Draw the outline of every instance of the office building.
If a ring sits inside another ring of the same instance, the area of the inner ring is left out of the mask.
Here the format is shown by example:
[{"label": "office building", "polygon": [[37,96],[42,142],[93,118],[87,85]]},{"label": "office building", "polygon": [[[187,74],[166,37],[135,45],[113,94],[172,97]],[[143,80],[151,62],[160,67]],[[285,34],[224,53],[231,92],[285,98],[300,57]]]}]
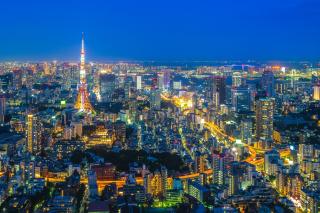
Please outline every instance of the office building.
[{"label": "office building", "polygon": [[313,91],[313,98],[314,100],[319,101],[320,99],[320,84],[316,84],[315,86],[314,84]]},{"label": "office building", "polygon": [[264,90],[267,97],[275,97],[275,77],[272,71],[267,70],[263,72],[261,80],[261,85],[263,90]]},{"label": "office building", "polygon": [[250,91],[248,87],[236,87],[231,90],[232,96],[232,105],[235,111],[238,112],[250,111],[251,109],[251,102]]},{"label": "office building", "polygon": [[221,76],[215,76],[212,78],[211,87],[211,92],[212,102],[214,107],[219,108],[220,105],[226,103],[226,81],[225,77]]},{"label": "office building", "polygon": [[266,174],[269,175],[275,175],[275,168],[274,170],[273,165],[278,164],[278,162],[280,159],[280,157],[279,152],[273,149],[274,150],[268,151],[266,152],[264,158],[264,169]]},{"label": "office building", "polygon": [[188,179],[187,184],[187,194],[192,197],[198,201],[202,203],[206,201],[210,193],[210,192],[207,188],[203,186],[199,183],[195,181]]},{"label": "office building", "polygon": [[142,76],[138,75],[137,77],[136,75],[136,89],[138,90],[142,90],[143,86],[142,87],[143,83],[142,80]]},{"label": "office building", "polygon": [[270,98],[263,98],[265,99],[260,99],[256,101],[256,117],[255,121],[256,129],[256,136],[257,140],[272,141],[273,129],[273,125],[274,111],[275,103],[274,99]]},{"label": "office building", "polygon": [[27,113],[26,124],[26,139],[27,151],[31,153],[35,153],[40,151],[41,149],[41,145],[42,127],[41,122],[38,120],[36,116],[30,113],[28,115]]},{"label": "office building", "polygon": [[0,124],[3,124],[5,122],[6,110],[6,98],[4,94],[0,94]]},{"label": "office building", "polygon": [[113,74],[101,74],[100,77],[100,92],[101,102],[112,102],[112,98],[116,87],[116,76]]}]

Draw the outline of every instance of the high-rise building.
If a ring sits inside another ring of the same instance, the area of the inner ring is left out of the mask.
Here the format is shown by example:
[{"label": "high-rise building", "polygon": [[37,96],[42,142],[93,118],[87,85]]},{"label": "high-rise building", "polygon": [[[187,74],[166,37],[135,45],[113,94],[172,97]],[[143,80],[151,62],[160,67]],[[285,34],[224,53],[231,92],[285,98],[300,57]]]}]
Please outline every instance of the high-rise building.
[{"label": "high-rise building", "polygon": [[272,165],[275,163],[273,162],[277,163],[280,158],[279,152],[278,152],[275,150],[270,150],[272,151],[268,151],[265,153],[264,160],[264,170],[267,175],[271,175],[271,174],[275,175],[273,173],[275,172],[273,168],[272,169]]},{"label": "high-rise building", "polygon": [[6,98],[4,94],[1,94],[0,97],[0,124],[3,124],[5,122],[6,108]]},{"label": "high-rise building", "polygon": [[231,167],[230,174],[228,180],[228,193],[229,195],[233,195],[238,193],[240,189],[240,172],[239,163],[237,162],[232,164],[231,163]]},{"label": "high-rise building", "polygon": [[243,120],[242,120],[240,124],[241,134],[241,141],[247,144],[251,144],[252,140],[253,130],[253,124],[251,119],[245,119]]},{"label": "high-rise building", "polygon": [[205,202],[207,199],[210,193],[209,189],[206,188],[196,181],[191,181],[193,180],[188,179],[187,184],[187,191],[186,193],[195,199],[201,202]]},{"label": "high-rise building", "polygon": [[166,195],[168,188],[168,172],[166,167],[162,166],[161,169],[161,177],[162,193],[165,198],[166,196]]},{"label": "high-rise building", "polygon": [[26,139],[27,151],[31,153],[40,152],[42,147],[41,148],[42,138],[42,125],[40,121],[41,120],[38,120],[36,116],[30,113],[28,113],[26,119]]},{"label": "high-rise building", "polygon": [[163,70],[164,78],[164,87],[167,91],[170,87],[171,77],[171,75],[170,71],[166,69],[167,70]]},{"label": "high-rise building", "polygon": [[114,93],[115,89],[116,82],[116,76],[113,74],[101,74],[100,77],[100,90],[101,102],[110,102],[112,101],[112,97]]},{"label": "high-rise building", "polygon": [[315,149],[314,150],[314,145],[312,144],[299,144],[299,148],[298,159],[300,163],[304,160],[309,159],[309,160],[313,158]]},{"label": "high-rise building", "polygon": [[37,118],[37,117],[30,113],[31,114],[27,114],[26,123],[26,135],[27,149],[29,153],[39,152],[41,149],[41,143],[42,127],[41,123]]},{"label": "high-rise building", "polygon": [[272,71],[266,70],[268,71],[264,71],[263,75],[262,73],[261,84],[262,88],[265,92],[267,97],[275,97],[275,77]]},{"label": "high-rise building", "polygon": [[173,84],[173,89],[176,90],[181,90],[182,88],[182,86],[181,81],[174,81]]},{"label": "high-rise building", "polygon": [[301,195],[300,197],[302,209],[303,209],[310,213],[319,213],[320,211],[320,202],[319,193],[316,192],[306,188],[305,188],[301,190]]},{"label": "high-rise building", "polygon": [[158,89],[161,91],[165,90],[164,74],[163,72],[159,72],[161,73],[158,73],[157,79],[158,85]]},{"label": "high-rise building", "polygon": [[146,193],[143,186],[142,186],[138,184],[133,176],[134,175],[129,175],[126,180],[126,184],[124,185],[122,189],[123,191],[123,195],[126,197],[134,197],[135,200],[139,203],[144,203],[146,200]]},{"label": "high-rise building", "polygon": [[145,174],[143,182],[145,190],[145,192],[148,194],[153,194],[152,187],[152,181],[153,175],[150,173],[146,174]]},{"label": "high-rise building", "polygon": [[255,118],[256,124],[255,122],[256,128],[256,136],[257,140],[261,140],[270,141],[272,140],[273,130],[273,125],[274,109],[275,103],[274,99],[270,98],[264,98],[256,101],[256,120]]},{"label": "high-rise building", "polygon": [[33,131],[33,114],[28,114],[27,117],[27,123],[26,121],[27,126],[26,130],[27,142],[27,150],[32,153],[33,151],[33,142],[34,138]]},{"label": "high-rise building", "polygon": [[13,82],[14,78],[19,77],[19,75],[15,76],[13,73],[5,73],[7,74],[0,75],[0,90],[5,91],[6,91],[11,88],[12,88],[13,84]]},{"label": "high-rise building", "polygon": [[124,80],[124,87],[125,95],[125,99],[127,99],[131,98],[132,94],[131,88],[132,89],[134,87],[134,83],[132,78],[131,76],[127,76]]},{"label": "high-rise building", "polygon": [[203,173],[205,169],[205,156],[200,153],[201,152],[196,152],[195,154],[195,158],[194,171],[197,173]]},{"label": "high-rise building", "polygon": [[72,122],[71,125],[70,125],[73,131],[73,137],[80,137],[78,138],[82,137],[83,130],[83,126],[82,122]]},{"label": "high-rise building", "polygon": [[161,105],[161,91],[159,90],[154,90],[151,95],[150,100],[151,103],[150,103],[153,108],[159,109]]},{"label": "high-rise building", "polygon": [[142,145],[143,141],[142,134],[142,129],[141,125],[138,125],[137,130],[137,148],[138,150],[142,150],[142,147],[143,143]]},{"label": "high-rise building", "polygon": [[226,81],[225,77],[221,76],[214,76],[212,80],[212,84],[211,88],[213,105],[214,106],[218,109],[221,104],[225,104],[226,100]]},{"label": "high-rise building", "polygon": [[43,65],[44,73],[44,75],[50,75],[50,68],[47,62],[46,61]]},{"label": "high-rise building", "polygon": [[250,91],[248,87],[236,87],[231,90],[232,96],[232,105],[235,111],[237,112],[250,111],[251,109],[251,102]]},{"label": "high-rise building", "polygon": [[242,77],[240,73],[238,72],[234,72],[232,75],[232,87],[238,87],[242,85]]},{"label": "high-rise building", "polygon": [[212,156],[212,163],[213,179],[213,183],[217,184],[222,185],[226,183],[226,179],[228,175],[228,169],[230,162],[234,161],[233,160],[233,156],[227,153],[223,154],[217,153],[213,153]]},{"label": "high-rise building", "polygon": [[161,173],[158,171],[156,171],[153,176],[151,182],[151,191],[154,196],[161,196],[163,195],[163,191],[162,182]]},{"label": "high-rise building", "polygon": [[213,179],[213,183],[216,184],[222,185],[224,183],[223,176],[224,169],[222,168],[224,167],[223,163],[223,159],[221,155],[219,154],[213,153],[212,158],[212,163]]},{"label": "high-rise building", "polygon": [[73,109],[69,109],[71,108],[68,109],[64,109],[61,114],[61,124],[64,126],[69,126],[71,124],[73,113]]},{"label": "high-rise building", "polygon": [[320,99],[320,84],[316,84],[315,86],[314,84],[313,91],[313,99],[319,101]]},{"label": "high-rise building", "polygon": [[137,90],[141,90],[142,88],[142,76],[138,75],[137,77],[136,75],[136,88]]}]

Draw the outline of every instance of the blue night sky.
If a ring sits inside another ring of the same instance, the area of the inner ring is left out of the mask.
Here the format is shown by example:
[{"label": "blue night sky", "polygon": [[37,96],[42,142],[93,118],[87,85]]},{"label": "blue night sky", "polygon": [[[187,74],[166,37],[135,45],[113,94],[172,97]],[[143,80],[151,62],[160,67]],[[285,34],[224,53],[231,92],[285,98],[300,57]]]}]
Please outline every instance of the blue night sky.
[{"label": "blue night sky", "polygon": [[224,60],[228,59],[237,60],[253,59],[258,60],[320,60],[320,0],[168,0],[40,0],[2,0],[0,6],[0,60],[50,60],[54,59],[65,60],[78,60],[82,30],[86,35],[87,59],[95,61],[113,59],[120,60]]}]

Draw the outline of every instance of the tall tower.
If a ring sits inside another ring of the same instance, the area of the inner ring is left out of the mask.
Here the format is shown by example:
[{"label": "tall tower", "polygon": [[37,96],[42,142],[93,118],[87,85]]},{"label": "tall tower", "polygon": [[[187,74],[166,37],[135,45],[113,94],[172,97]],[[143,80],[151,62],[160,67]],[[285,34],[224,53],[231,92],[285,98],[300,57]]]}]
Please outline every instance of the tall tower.
[{"label": "tall tower", "polygon": [[82,32],[82,46],[81,50],[80,69],[80,81],[78,87],[78,96],[75,104],[75,108],[82,112],[91,113],[95,113],[95,112],[89,100],[89,95],[87,89],[86,79],[85,62],[85,58],[84,39],[84,35]]}]

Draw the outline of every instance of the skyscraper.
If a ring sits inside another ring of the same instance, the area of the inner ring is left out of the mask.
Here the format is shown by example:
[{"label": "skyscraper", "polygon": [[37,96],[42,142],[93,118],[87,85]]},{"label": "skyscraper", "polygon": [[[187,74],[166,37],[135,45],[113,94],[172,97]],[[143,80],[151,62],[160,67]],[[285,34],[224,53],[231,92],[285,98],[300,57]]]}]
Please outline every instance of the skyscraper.
[{"label": "skyscraper", "polygon": [[74,107],[80,111],[88,113],[95,113],[95,112],[89,100],[89,95],[87,89],[86,79],[85,60],[84,38],[84,37],[84,34],[82,34],[82,45],[81,52],[80,71],[80,81],[78,87],[78,96]]},{"label": "skyscraper", "polygon": [[315,85],[314,84],[313,91],[313,99],[319,101],[320,99],[320,83],[319,83]]},{"label": "skyscraper", "polygon": [[6,111],[6,98],[4,94],[1,94],[0,97],[0,124],[4,123],[5,119]]},{"label": "skyscraper", "polygon": [[41,150],[41,146],[42,126],[40,120],[38,120],[36,116],[30,113],[28,113],[26,119],[26,133],[27,151],[31,153],[39,152]]},{"label": "skyscraper", "polygon": [[238,72],[234,72],[232,76],[232,86],[234,87],[238,87],[242,85],[242,78],[240,73]]},{"label": "skyscraper", "polygon": [[262,73],[261,84],[262,88],[265,92],[267,97],[275,97],[275,78],[273,73],[274,72],[266,70],[268,71],[264,71],[263,75]]},{"label": "skyscraper", "polygon": [[225,104],[226,100],[226,81],[225,77],[221,76],[214,76],[211,83],[212,83],[211,88],[211,92],[213,104],[217,109],[221,104]]},{"label": "skyscraper", "polygon": [[164,71],[163,69],[164,77],[164,87],[167,91],[169,89],[170,85],[171,78],[171,74],[169,70],[165,69]]},{"label": "skyscraper", "polygon": [[251,102],[250,91],[248,87],[236,87],[238,88],[233,88],[231,94],[232,92],[232,105],[235,111],[237,112],[246,111],[250,111],[251,107]]},{"label": "skyscraper", "polygon": [[247,144],[250,144],[252,139],[253,129],[253,124],[251,120],[252,119],[243,119],[240,124],[241,136],[241,141]]},{"label": "skyscraper", "polygon": [[158,74],[157,80],[158,84],[158,88],[160,91],[165,90],[164,74],[165,73],[161,72],[159,73]]},{"label": "skyscraper", "polygon": [[133,87],[134,83],[133,80],[131,76],[127,76],[124,80],[124,85],[125,99],[127,99],[131,98],[132,95],[132,91],[131,91],[134,86]]},{"label": "skyscraper", "polygon": [[265,153],[264,160],[264,170],[266,174],[271,175],[273,173],[272,168],[270,168],[273,161],[278,161],[280,158],[279,152],[278,152],[275,150],[270,150]]},{"label": "skyscraper", "polygon": [[168,172],[166,167],[162,166],[161,169],[161,177],[162,193],[165,198],[167,192],[168,186],[167,179],[168,181]]},{"label": "skyscraper", "polygon": [[101,74],[100,77],[100,91],[101,101],[104,102],[110,102],[112,101],[112,97],[114,93],[115,89],[115,84],[116,76],[113,74]]},{"label": "skyscraper", "polygon": [[137,90],[141,90],[142,88],[142,76],[138,75],[137,77],[136,75],[136,88]]},{"label": "skyscraper", "polygon": [[160,90],[155,90],[151,92],[150,99],[150,103],[151,107],[155,107],[153,108],[159,109],[161,105],[161,94]]},{"label": "skyscraper", "polygon": [[229,195],[232,195],[237,194],[240,188],[240,166],[238,162],[235,162],[230,165],[231,169],[230,170],[230,174],[228,180],[228,191]]},{"label": "skyscraper", "polygon": [[223,154],[217,153],[213,153],[212,156],[212,165],[213,179],[213,183],[217,184],[222,185],[226,183],[226,179],[228,174],[228,169],[230,162],[234,161],[233,160],[233,156],[227,153]]},{"label": "skyscraper", "polygon": [[268,141],[272,140],[273,130],[273,124],[274,110],[275,102],[273,98],[264,98],[256,101],[256,136],[257,140],[263,140]]},{"label": "skyscraper", "polygon": [[32,114],[28,114],[27,117],[27,123],[26,121],[27,126],[26,130],[27,140],[27,149],[29,152],[33,152],[33,116]]},{"label": "skyscraper", "polygon": [[202,156],[200,152],[196,152],[195,155],[195,160],[194,171],[197,173],[203,173],[205,169],[205,157],[203,154]]}]

